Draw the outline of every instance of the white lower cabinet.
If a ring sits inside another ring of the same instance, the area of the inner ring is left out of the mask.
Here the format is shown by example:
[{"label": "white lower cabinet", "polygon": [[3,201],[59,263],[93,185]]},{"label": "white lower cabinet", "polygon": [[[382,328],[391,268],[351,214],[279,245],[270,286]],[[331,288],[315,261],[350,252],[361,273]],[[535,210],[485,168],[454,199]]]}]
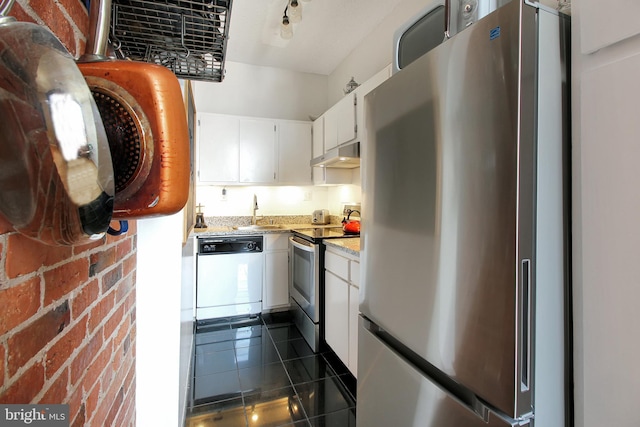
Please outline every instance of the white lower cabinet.
[{"label": "white lower cabinet", "polygon": [[358,334],[357,329],[359,309],[359,287],[360,267],[359,260],[351,255],[328,247],[325,256],[325,339],[327,343],[355,377],[357,373],[357,362]]},{"label": "white lower cabinet", "polygon": [[262,311],[282,308],[289,305],[289,291],[288,287],[289,261],[288,243],[289,233],[264,234],[264,254],[265,258],[264,281]]},{"label": "white lower cabinet", "polygon": [[348,366],[349,354],[349,331],[348,327],[349,317],[349,284],[329,271],[326,271],[325,276],[325,338],[327,343],[344,363]]}]

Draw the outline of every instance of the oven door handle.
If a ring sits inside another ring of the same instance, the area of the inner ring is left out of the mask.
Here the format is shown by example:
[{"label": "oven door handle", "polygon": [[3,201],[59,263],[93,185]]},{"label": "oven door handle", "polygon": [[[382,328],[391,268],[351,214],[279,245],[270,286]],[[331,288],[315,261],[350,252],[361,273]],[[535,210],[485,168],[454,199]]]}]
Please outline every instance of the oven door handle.
[{"label": "oven door handle", "polygon": [[315,250],[314,245],[310,243],[306,244],[307,243],[301,243],[295,240],[294,241],[294,237],[290,237],[289,240],[290,244],[297,248],[306,252],[310,252],[311,253],[315,252]]}]

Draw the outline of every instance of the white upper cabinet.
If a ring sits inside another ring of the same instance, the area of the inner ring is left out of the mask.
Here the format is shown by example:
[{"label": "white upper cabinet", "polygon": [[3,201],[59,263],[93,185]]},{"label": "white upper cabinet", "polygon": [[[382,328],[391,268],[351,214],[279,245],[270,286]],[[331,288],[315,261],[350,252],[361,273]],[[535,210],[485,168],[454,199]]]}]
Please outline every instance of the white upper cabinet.
[{"label": "white upper cabinet", "polygon": [[310,163],[312,146],[312,124],[308,122],[280,121],[278,123],[279,132],[278,161],[278,182],[282,183],[301,184],[311,184],[312,180]]},{"label": "white upper cabinet", "polygon": [[320,156],[324,153],[324,116],[322,116],[313,121],[312,134],[313,134],[312,139],[312,158]]},{"label": "white upper cabinet", "polygon": [[276,132],[277,130],[275,122],[267,120],[240,119],[239,146],[240,170],[240,182],[249,184],[258,183],[271,183],[276,181]]},{"label": "white upper cabinet", "polygon": [[199,127],[198,140],[198,178],[200,182],[217,182],[226,183],[237,182],[239,178],[239,118],[206,113],[198,113],[197,122]]},{"label": "white upper cabinet", "polygon": [[326,152],[342,144],[353,140],[356,136],[356,93],[350,93],[340,100],[323,115],[324,119],[324,151]]},{"label": "white upper cabinet", "polygon": [[254,118],[206,113],[200,113],[198,117],[198,183],[239,184],[253,185],[258,184],[274,184],[279,183],[297,185],[308,185],[312,183],[310,162],[311,156],[311,122]]}]

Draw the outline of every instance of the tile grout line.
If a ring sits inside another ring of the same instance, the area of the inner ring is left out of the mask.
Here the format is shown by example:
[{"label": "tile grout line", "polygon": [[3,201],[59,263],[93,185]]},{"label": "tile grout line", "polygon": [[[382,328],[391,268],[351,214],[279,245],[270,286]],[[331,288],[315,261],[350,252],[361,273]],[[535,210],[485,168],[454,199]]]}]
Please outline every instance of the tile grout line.
[{"label": "tile grout line", "polygon": [[289,383],[294,391],[295,395],[297,398],[305,418],[304,418],[308,425],[311,426],[311,423],[308,415],[305,409],[299,396],[299,394],[285,365],[279,350],[271,333],[266,323],[262,317],[262,321],[273,346],[275,349],[281,364],[289,381]]}]

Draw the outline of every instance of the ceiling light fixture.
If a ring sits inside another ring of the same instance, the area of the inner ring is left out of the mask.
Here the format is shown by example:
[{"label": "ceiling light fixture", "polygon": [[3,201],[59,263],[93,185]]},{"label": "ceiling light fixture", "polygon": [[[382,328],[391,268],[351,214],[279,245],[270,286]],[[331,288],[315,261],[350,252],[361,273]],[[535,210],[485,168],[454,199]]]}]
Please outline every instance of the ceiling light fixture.
[{"label": "ceiling light fixture", "polygon": [[283,39],[291,39],[293,36],[293,30],[292,25],[289,18],[287,14],[288,6],[288,4],[286,8],[285,7],[284,13],[282,19],[282,23],[280,29],[280,34]]},{"label": "ceiling light fixture", "polygon": [[298,0],[290,0],[290,2],[288,6],[289,10],[289,14],[290,20],[293,23],[297,23],[301,21],[302,17],[302,7],[299,3]]}]

